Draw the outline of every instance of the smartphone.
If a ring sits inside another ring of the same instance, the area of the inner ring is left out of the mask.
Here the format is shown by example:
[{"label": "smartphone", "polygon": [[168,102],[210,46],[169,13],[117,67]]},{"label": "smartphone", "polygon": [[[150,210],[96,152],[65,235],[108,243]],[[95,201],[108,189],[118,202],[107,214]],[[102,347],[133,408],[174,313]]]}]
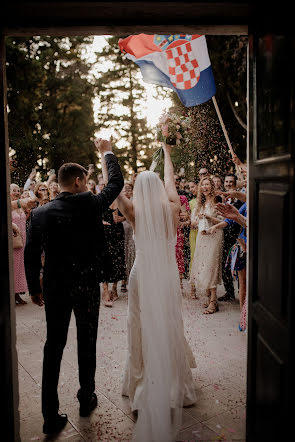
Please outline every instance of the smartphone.
[{"label": "smartphone", "polygon": [[50,169],[50,175],[54,175],[55,173],[55,169]]},{"label": "smartphone", "polygon": [[32,172],[35,172],[36,174],[36,168],[34,168],[33,167]]},{"label": "smartphone", "polygon": [[94,164],[89,164],[88,167],[90,169],[94,169]]}]

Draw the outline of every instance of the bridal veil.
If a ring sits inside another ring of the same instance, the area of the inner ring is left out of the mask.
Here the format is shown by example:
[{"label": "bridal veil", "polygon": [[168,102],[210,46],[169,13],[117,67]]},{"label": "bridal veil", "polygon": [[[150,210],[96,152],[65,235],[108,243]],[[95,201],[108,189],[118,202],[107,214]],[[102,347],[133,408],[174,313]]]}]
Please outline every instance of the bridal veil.
[{"label": "bridal veil", "polygon": [[135,233],[138,291],[140,310],[141,333],[144,368],[143,383],[143,406],[138,412],[138,417],[135,429],[135,440],[139,442],[170,442],[174,440],[180,427],[185,388],[184,382],[185,372],[189,366],[186,356],[186,341],[184,336],[182,315],[180,282],[175,255],[176,234],[174,230],[171,207],[163,183],[155,172],[146,171],[139,174],[136,180],[134,189]]}]

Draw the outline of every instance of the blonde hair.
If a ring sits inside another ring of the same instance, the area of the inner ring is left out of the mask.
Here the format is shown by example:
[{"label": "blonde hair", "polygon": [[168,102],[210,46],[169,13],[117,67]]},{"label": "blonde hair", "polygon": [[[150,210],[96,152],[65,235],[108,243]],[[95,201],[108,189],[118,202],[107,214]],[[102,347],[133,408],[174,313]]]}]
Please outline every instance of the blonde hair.
[{"label": "blonde hair", "polygon": [[198,185],[198,191],[196,199],[196,215],[200,214],[201,209],[205,207],[206,198],[203,194],[201,187],[202,183],[207,179],[210,183],[211,187],[210,196],[210,204],[214,205],[216,202],[216,196],[214,184],[213,180],[209,177],[203,177],[200,181]]},{"label": "blonde hair", "polygon": [[47,192],[49,195],[49,191],[47,183],[43,182],[40,182],[36,183],[36,184],[34,188],[34,193],[39,199],[40,197],[39,192],[39,188],[42,186],[46,187]]}]

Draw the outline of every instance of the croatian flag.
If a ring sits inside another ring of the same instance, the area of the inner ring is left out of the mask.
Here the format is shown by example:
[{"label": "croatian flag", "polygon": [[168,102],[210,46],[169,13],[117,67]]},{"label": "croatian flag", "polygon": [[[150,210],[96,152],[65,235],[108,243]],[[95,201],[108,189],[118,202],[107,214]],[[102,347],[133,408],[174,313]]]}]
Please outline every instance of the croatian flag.
[{"label": "croatian flag", "polygon": [[201,104],[207,102],[216,92],[216,88],[207,47],[205,35],[152,35],[140,34],[138,35],[132,35],[124,39],[119,39],[119,46],[122,52],[126,53],[127,58],[136,63],[140,68],[144,81],[173,89],[177,94],[184,106],[189,107]]}]

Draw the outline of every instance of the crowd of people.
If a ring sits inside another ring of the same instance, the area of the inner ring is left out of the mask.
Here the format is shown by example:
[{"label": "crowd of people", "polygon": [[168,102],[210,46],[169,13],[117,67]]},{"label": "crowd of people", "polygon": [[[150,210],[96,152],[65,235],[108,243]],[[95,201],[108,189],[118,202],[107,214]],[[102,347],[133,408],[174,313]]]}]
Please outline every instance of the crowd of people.
[{"label": "crowd of people", "polygon": [[[194,299],[198,299],[197,293],[205,292],[208,298],[204,304],[204,314],[211,314],[218,311],[220,302],[235,300],[234,278],[238,280],[241,319],[239,325],[241,331],[246,330],[246,229],[233,219],[224,217],[224,207],[219,205],[226,202],[226,209],[230,205],[246,217],[246,178],[247,168],[236,156],[232,159],[241,172],[239,178],[233,173],[228,173],[223,176],[211,173],[204,166],[199,170],[197,180],[189,181],[179,175],[174,175],[175,184],[180,201],[180,209],[175,251],[181,287],[183,290],[183,279],[189,279],[191,288],[190,296]],[[37,172],[34,168],[22,188],[15,184],[11,184],[11,200],[14,205],[12,212],[13,234],[22,236],[22,247],[16,245],[14,249],[14,274],[15,302],[19,304],[27,303],[21,296],[28,291],[24,266],[24,246],[31,211],[55,199],[59,193],[59,184],[54,170],[50,171],[48,181],[36,181]],[[135,259],[135,247],[132,226],[119,210],[116,199],[104,213],[102,219],[112,268],[107,281],[103,282],[102,300],[106,307],[111,307],[118,298],[118,283],[121,282],[120,288],[122,293],[128,292],[128,278]],[[89,164],[87,176],[87,189],[94,194],[99,194],[106,185],[102,174],[97,174],[97,179],[93,178],[94,166]],[[132,201],[134,184],[138,174],[134,174],[130,181],[125,181],[123,191],[124,195]],[[223,283],[225,294],[217,299],[216,288]],[[42,284],[42,269],[39,277]]]},{"label": "crowd of people", "polygon": [[[246,246],[247,240],[245,220],[247,216],[246,194],[247,184],[247,168],[235,154],[233,160],[239,172],[239,178],[233,173],[229,172],[222,176],[218,174],[211,174],[206,167],[199,169],[198,179],[194,181],[188,181],[175,174],[175,181],[181,204],[180,220],[177,233],[176,256],[181,280],[186,276],[190,281],[192,298],[197,298],[197,293],[206,293],[208,299],[204,304],[204,314],[211,314],[217,312],[219,308],[219,302],[225,302],[235,300],[234,280],[237,279],[241,314],[240,322],[238,326],[240,331],[246,331]],[[217,298],[217,286],[223,283],[225,292],[221,297]],[[244,216],[242,225],[240,216]]]},{"label": "crowd of people", "polygon": [[[42,389],[43,432],[47,434],[60,430],[67,423],[67,416],[58,414],[59,403],[57,390],[59,370],[72,310],[76,317],[80,390],[76,393],[80,404],[80,416],[88,416],[97,405],[95,390],[96,345],[101,285],[103,306],[110,308],[119,297],[118,288],[128,296],[128,347],[122,394],[129,397],[132,411],[140,411],[135,427],[136,441],[158,440],[159,435],[175,434],[181,418],[182,407],[196,403],[195,388],[191,369],[196,367],[195,358],[185,338],[181,308],[181,296],[185,294],[184,279],[190,283],[189,297],[196,299],[204,294],[204,314],[209,315],[218,312],[220,302],[235,300],[234,277],[238,278],[240,307],[239,331],[245,331],[247,321],[246,280],[247,208],[246,204],[247,168],[235,155],[233,159],[239,173],[239,180],[234,173],[226,173],[224,177],[212,174],[204,167],[200,169],[196,180],[188,181],[174,174],[170,153],[172,146],[164,145],[164,181],[157,172],[145,171],[124,182],[122,172],[108,140],[97,139],[96,144],[101,155],[102,174],[93,179],[94,168],[91,164],[87,170],[77,163],[66,163],[58,171],[58,180],[53,169],[47,181],[37,180],[36,170],[32,171],[23,188],[11,183],[11,199],[14,263],[15,302],[22,305],[27,302],[20,296],[29,291],[33,302],[41,307],[45,304],[47,335],[44,351]],[[223,283],[225,290],[224,296],[217,298],[217,286]],[[175,417],[170,416],[171,402]],[[161,419],[155,419],[155,409]]]}]

